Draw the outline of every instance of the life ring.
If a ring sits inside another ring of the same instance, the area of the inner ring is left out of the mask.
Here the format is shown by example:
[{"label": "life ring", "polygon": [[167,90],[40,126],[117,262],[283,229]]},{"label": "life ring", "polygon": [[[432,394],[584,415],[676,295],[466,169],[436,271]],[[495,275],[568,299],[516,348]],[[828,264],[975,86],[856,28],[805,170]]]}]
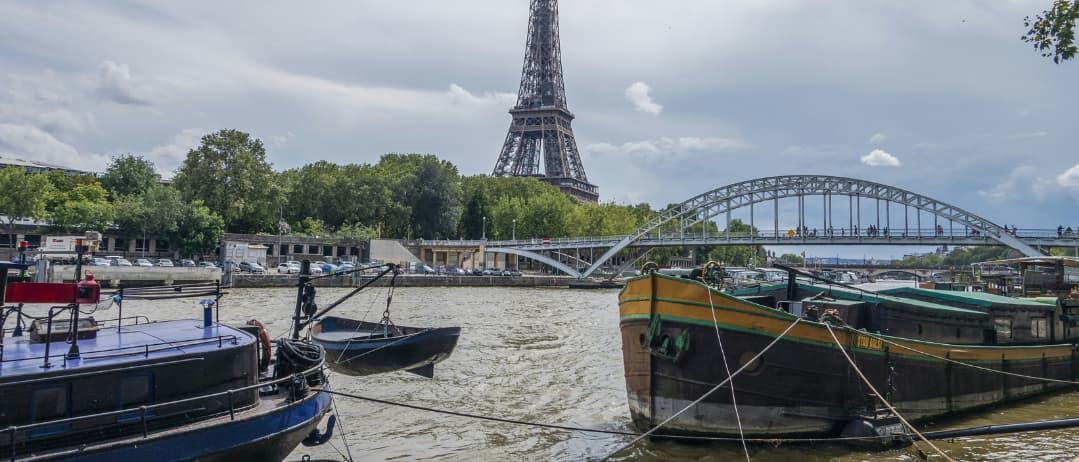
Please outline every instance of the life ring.
[{"label": "life ring", "polygon": [[252,326],[257,326],[259,330],[258,369],[260,372],[264,372],[268,370],[270,364],[271,354],[271,341],[269,333],[261,322],[255,319],[251,319],[246,324]]}]

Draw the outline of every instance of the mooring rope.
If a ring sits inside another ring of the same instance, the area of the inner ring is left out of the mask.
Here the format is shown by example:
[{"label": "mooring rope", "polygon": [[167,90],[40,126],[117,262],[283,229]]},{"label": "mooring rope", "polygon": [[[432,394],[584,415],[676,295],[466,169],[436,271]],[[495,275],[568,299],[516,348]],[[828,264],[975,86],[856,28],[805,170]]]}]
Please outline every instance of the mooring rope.
[{"label": "mooring rope", "polygon": [[872,392],[906,427],[945,459],[951,462],[956,462],[929,440],[919,431],[904,417],[898,412],[895,408],[876,388],[863,373],[852,358],[848,354],[844,346],[839,340],[832,328],[830,323],[823,323],[833,339],[839,350],[853,369]]},{"label": "mooring rope", "polygon": [[707,288],[708,297],[715,329],[718,344],[723,362],[724,368],[730,380],[729,386],[732,404],[735,416],[740,438],[747,462],[751,462],[747,444],[744,438],[744,434],[737,403],[734,385],[721,337],[712,296],[711,288]]},{"label": "mooring rope", "polygon": [[1074,381],[1033,376],[995,369],[968,363],[922,351],[867,332],[859,332],[861,333],[880,340],[890,345],[896,346],[913,352],[947,362],[973,368],[979,370],[1027,379],[1056,383],[1060,383],[1074,385],[1079,385],[1079,381]]},{"label": "mooring rope", "polygon": [[[801,318],[796,318],[780,335],[775,338],[763,349],[726,379],[722,381],[707,392],[686,406],[646,432],[638,436],[628,443],[605,456],[601,461],[604,461],[628,448],[632,446],[644,438],[652,434],[677,417],[709,396],[731,380],[749,366],[759,359],[766,352],[795,327],[801,320]],[[744,437],[739,439],[744,441]]]},{"label": "mooring rope", "polygon": [[[343,350],[334,363],[338,364],[360,358],[374,352],[393,345],[402,341],[410,339],[431,329],[423,329],[421,331],[406,335],[396,340],[378,347],[350,357],[346,359],[341,359],[344,355],[347,349]],[[352,340],[351,338],[346,346],[351,344]]]},{"label": "mooring rope", "polygon": [[[345,428],[344,419],[339,418],[338,421],[341,427],[340,436],[347,453],[346,461],[350,462],[354,461],[347,438],[346,439],[347,429]],[[340,416],[339,408],[336,405],[335,397],[331,394],[331,404],[336,415]],[[336,447],[331,444],[336,451]],[[342,457],[346,457],[343,453]]]}]

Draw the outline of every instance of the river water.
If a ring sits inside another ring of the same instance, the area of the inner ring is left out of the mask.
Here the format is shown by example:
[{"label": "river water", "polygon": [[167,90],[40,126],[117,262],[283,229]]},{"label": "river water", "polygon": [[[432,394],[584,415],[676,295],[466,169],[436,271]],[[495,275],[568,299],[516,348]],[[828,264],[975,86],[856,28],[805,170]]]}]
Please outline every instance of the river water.
[{"label": "river water", "polygon": [[[331,384],[335,390],[401,403],[532,422],[619,431],[633,431],[627,409],[619,333],[616,290],[592,290],[505,288],[397,288],[390,311],[396,324],[414,326],[462,326],[461,338],[453,355],[437,366],[433,380],[403,372],[361,377],[331,374]],[[288,460],[313,459],[343,460],[346,448],[339,435],[344,434],[354,460],[568,461],[600,459],[629,441],[632,437],[550,429],[472,419],[336,397],[341,424],[331,444],[313,448],[299,447]],[[1058,461],[1079,457],[1079,430],[1056,430],[936,443],[955,460]],[[274,336],[287,332],[295,295],[294,289],[235,289],[221,301],[221,322],[240,324],[253,317],[262,321]],[[1071,392],[993,409],[932,427],[938,429],[1021,422],[1079,416],[1079,392]],[[919,457],[909,449],[870,453],[841,446],[819,445],[810,447],[750,446],[749,451],[753,461],[915,461]],[[644,440],[611,460],[674,461],[718,461],[746,459],[740,445],[690,444]],[[140,314],[156,319],[199,318],[201,311],[196,299],[152,302],[132,301],[125,304],[124,316]],[[386,305],[387,288],[371,288],[339,307],[334,315],[377,321]],[[327,305],[349,289],[320,288],[319,304]],[[99,318],[115,317],[115,313],[98,313]],[[931,454],[929,460],[944,460]]]}]

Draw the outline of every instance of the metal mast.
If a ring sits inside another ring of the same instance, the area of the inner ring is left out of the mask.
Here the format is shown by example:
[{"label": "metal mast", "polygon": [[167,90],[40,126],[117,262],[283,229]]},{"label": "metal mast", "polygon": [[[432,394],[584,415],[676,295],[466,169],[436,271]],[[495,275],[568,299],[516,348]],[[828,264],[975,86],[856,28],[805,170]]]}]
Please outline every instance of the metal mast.
[{"label": "metal mast", "polygon": [[583,202],[595,203],[599,200],[596,186],[589,183],[581,161],[571,126],[574,116],[568,109],[564,87],[559,40],[557,0],[532,0],[526,49],[517,103],[509,112],[512,118],[507,136],[493,172],[493,176],[532,176],[559,187],[562,192]]}]

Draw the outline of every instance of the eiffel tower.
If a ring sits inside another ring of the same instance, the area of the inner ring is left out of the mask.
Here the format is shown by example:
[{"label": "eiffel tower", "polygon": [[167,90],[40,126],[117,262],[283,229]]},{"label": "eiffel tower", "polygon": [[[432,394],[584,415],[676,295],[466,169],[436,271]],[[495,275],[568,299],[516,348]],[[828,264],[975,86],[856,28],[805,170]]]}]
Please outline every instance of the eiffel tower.
[{"label": "eiffel tower", "polygon": [[564,193],[582,202],[594,203],[598,201],[597,187],[589,182],[583,167],[571,127],[574,115],[568,110],[563,79],[559,37],[557,0],[532,0],[525,56],[517,102],[510,112],[512,119],[507,136],[493,172],[493,176],[530,176],[555,185]]}]

